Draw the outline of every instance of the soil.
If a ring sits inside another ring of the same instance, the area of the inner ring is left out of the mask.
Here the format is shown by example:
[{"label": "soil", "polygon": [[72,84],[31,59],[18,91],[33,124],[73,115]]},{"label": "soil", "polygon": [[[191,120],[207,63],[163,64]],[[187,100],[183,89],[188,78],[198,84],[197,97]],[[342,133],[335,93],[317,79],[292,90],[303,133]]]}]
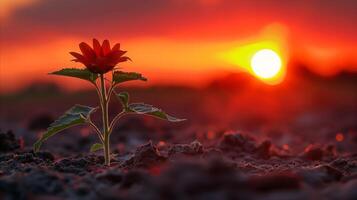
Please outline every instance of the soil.
[{"label": "soil", "polygon": [[331,147],[311,148],[299,154],[292,154],[278,148],[270,141],[257,142],[252,136],[236,132],[229,132],[222,135],[214,145],[206,146],[197,141],[186,144],[155,144],[151,141],[139,146],[131,153],[112,155],[112,164],[109,168],[103,166],[104,160],[102,156],[94,154],[79,155],[61,158],[48,152],[40,152],[35,154],[30,150],[21,147],[21,141],[10,131],[0,133],[1,152],[0,161],[0,199],[312,199],[354,199],[357,195],[357,154],[339,155],[332,151]]}]

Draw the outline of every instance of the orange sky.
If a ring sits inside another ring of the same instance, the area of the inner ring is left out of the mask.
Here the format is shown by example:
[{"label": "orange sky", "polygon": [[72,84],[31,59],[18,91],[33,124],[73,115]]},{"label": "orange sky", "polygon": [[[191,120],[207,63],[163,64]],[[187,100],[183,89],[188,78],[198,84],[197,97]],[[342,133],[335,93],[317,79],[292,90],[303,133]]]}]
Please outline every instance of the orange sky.
[{"label": "orange sky", "polygon": [[213,77],[227,72],[248,71],[251,54],[260,48],[271,48],[277,50],[286,64],[292,60],[304,63],[317,72],[328,75],[344,70],[357,71],[357,28],[355,24],[357,17],[357,2],[353,0],[313,0],[290,1],[272,0],[261,1],[257,0],[246,1],[236,0],[114,0],[92,1],[84,0],[0,0],[0,9],[1,35],[0,40],[0,91],[11,91],[23,87],[35,80],[58,81],[76,88],[86,87],[84,83],[58,77],[47,76],[46,73],[65,67],[81,67],[72,61],[68,51],[78,51],[78,43],[82,41],[90,42],[93,37],[100,39],[108,39],[114,42],[120,42],[134,62],[121,65],[124,70],[141,72],[147,76],[150,84],[164,83],[200,86]]}]

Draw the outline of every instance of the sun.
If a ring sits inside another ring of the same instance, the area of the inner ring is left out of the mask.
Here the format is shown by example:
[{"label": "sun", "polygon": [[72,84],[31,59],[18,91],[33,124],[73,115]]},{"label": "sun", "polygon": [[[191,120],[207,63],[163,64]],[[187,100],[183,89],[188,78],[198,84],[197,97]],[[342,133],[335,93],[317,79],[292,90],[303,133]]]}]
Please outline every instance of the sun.
[{"label": "sun", "polygon": [[271,79],[277,76],[282,69],[282,62],[280,56],[274,51],[270,49],[263,49],[258,51],[252,56],[251,61],[251,67],[255,75],[263,79]]}]

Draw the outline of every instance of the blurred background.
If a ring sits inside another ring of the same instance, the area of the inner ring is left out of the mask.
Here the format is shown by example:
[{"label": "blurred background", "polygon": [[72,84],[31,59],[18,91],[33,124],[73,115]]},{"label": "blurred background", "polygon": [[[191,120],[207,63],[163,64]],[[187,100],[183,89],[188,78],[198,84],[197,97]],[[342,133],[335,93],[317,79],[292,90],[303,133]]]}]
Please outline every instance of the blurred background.
[{"label": "blurred background", "polygon": [[[122,130],[138,132],[138,143],[150,138],[157,142],[169,139],[180,142],[195,138],[209,140],[229,130],[240,130],[275,139],[277,143],[304,147],[310,143],[327,141],[339,145],[342,150],[356,148],[357,136],[357,35],[357,0],[304,0],[296,1],[268,0],[264,1],[256,0],[109,0],[96,1],[80,0],[0,0],[0,113],[0,129],[6,130],[10,129],[25,137],[37,137],[49,123],[75,103],[87,104],[93,106],[97,104],[96,94],[86,82],[70,78],[50,76],[46,73],[67,67],[83,67],[77,63],[71,62],[69,51],[79,51],[78,44],[83,41],[91,44],[92,38],[108,39],[113,43],[120,42],[122,48],[133,61],[120,64],[121,70],[141,72],[150,80],[146,83],[134,82],[123,85],[118,91],[124,89],[130,91],[133,101],[141,101],[160,106],[169,113],[188,119],[185,123],[172,125],[147,118],[129,118],[118,127],[118,132]],[[112,116],[121,109],[118,102],[113,102]],[[85,137],[91,130],[80,128],[76,129]]]}]

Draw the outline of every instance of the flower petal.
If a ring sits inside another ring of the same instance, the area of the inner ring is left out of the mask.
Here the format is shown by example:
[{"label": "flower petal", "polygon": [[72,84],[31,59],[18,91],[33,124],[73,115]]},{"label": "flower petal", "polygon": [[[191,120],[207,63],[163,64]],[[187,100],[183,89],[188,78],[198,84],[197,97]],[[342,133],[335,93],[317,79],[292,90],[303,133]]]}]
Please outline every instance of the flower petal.
[{"label": "flower petal", "polygon": [[101,46],[98,40],[94,38],[93,41],[93,48],[98,58],[99,55],[100,57],[101,50]]},{"label": "flower petal", "polygon": [[114,65],[114,66],[121,62],[126,62],[124,61],[130,60],[130,61],[132,60],[128,57],[124,56],[125,57],[114,58],[116,59],[111,59],[109,63],[108,61],[108,65]]},{"label": "flower petal", "polygon": [[96,57],[95,53],[91,47],[87,44],[83,42],[82,41],[79,45],[81,51],[84,57],[88,60],[92,60]]},{"label": "flower petal", "polygon": [[117,43],[117,45],[116,43],[112,49],[112,51],[116,51],[120,50],[120,43]]},{"label": "flower petal", "polygon": [[103,56],[105,56],[111,52],[110,45],[108,40],[104,40],[102,44],[102,48]]},{"label": "flower petal", "polygon": [[124,62],[129,60],[132,61],[129,57],[123,56],[125,57],[121,57],[119,60],[119,62]]},{"label": "flower petal", "polygon": [[70,52],[71,55],[75,57],[76,58],[71,61],[80,62],[85,65],[88,65],[89,62],[87,60],[84,56],[76,52]]},{"label": "flower petal", "polygon": [[77,59],[79,60],[84,58],[82,55],[76,52],[68,52]]},{"label": "flower petal", "polygon": [[116,59],[124,55],[127,51],[123,51],[119,50],[117,51],[113,51],[109,54],[107,56],[111,58],[109,59]]},{"label": "flower petal", "polygon": [[109,64],[110,62],[110,65],[116,65],[122,57],[122,54],[123,56],[126,52],[127,51],[123,51],[119,50],[120,51],[113,51],[109,54],[107,55],[108,61]]}]

